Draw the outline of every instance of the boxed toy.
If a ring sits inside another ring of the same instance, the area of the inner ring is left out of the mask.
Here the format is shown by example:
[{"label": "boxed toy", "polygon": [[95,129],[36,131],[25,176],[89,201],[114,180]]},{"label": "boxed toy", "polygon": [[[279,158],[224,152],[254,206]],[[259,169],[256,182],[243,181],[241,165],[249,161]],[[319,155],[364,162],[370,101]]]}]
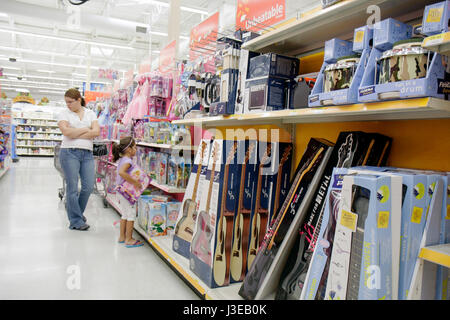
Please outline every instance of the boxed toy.
[{"label": "boxed toy", "polygon": [[278,210],[276,217],[265,236],[255,259],[251,265],[238,294],[247,299],[263,299],[275,291],[278,285],[282,271],[286,262],[301,220],[305,214],[305,210],[309,205],[329,157],[333,148],[331,142],[321,139],[311,139],[300,161],[293,179],[290,184],[290,188],[283,204]]},{"label": "boxed toy", "polygon": [[209,159],[211,145],[210,144],[210,140],[202,139],[195,157],[192,169],[181,206],[182,208],[179,213],[174,232],[173,244],[172,247],[174,251],[189,259],[190,253],[190,246],[198,213],[198,206],[206,188],[204,185],[205,177]]},{"label": "boxed toy", "polygon": [[319,187],[315,192],[314,200],[309,207],[307,211],[304,219],[301,223],[300,231],[306,235],[301,241],[298,233],[296,242],[303,250],[297,249],[290,252],[288,261],[282,275],[282,280],[277,295],[276,299],[299,299],[304,283],[305,278],[316,243],[324,214],[324,205],[327,198],[323,197],[328,190],[332,175],[333,168],[346,168],[354,166],[371,164],[378,165],[386,160],[389,150],[385,145],[393,139],[380,134],[376,134],[360,132],[340,132],[330,159],[322,176]]},{"label": "boxed toy", "polygon": [[202,198],[191,247],[190,264],[190,269],[206,283],[211,288],[228,285],[230,281],[230,269],[231,249],[233,237],[233,223],[238,202],[240,169],[237,157],[242,156],[241,152],[238,156],[239,145],[243,145],[246,141],[214,140],[209,163],[207,178],[209,182],[208,194],[206,198]]},{"label": "boxed toy", "polygon": [[251,230],[248,257],[248,268],[250,268],[257,254],[260,245],[269,227],[274,220],[279,208],[283,203],[289,190],[289,186],[292,163],[292,143],[268,142],[260,141],[258,148],[261,159],[258,172],[258,180],[256,188],[256,197],[255,204],[251,221]]},{"label": "boxed toy", "polygon": [[244,113],[281,110],[286,108],[286,99],[288,83],[287,80],[279,78],[261,77],[259,78],[254,78],[246,80],[244,94]]},{"label": "boxed toy", "polygon": [[448,30],[448,22],[450,15],[450,5],[449,0],[426,6],[423,17],[422,28],[422,33],[429,36],[447,32]]},{"label": "boxed toy", "polygon": [[249,248],[251,224],[255,206],[257,185],[258,181],[258,141],[254,140],[247,140],[245,143],[245,158],[242,164],[240,183],[239,200],[233,230],[233,235],[232,254],[230,263],[231,283],[242,281],[247,271],[248,252]]},{"label": "boxed toy", "polygon": [[142,193],[147,187],[151,180],[149,176],[139,167],[135,165],[133,165],[129,173],[129,175],[138,180],[141,184],[141,188],[139,189],[132,184],[127,181],[122,182],[121,184],[117,186],[117,192],[119,193],[132,204],[135,204]]},{"label": "boxed toy", "polygon": [[148,213],[147,228],[147,232],[150,237],[166,235],[166,202],[158,202],[153,200],[147,203]]},{"label": "boxed toy", "polygon": [[249,64],[247,78],[251,79],[263,77],[273,77],[289,79],[296,77],[299,73],[300,62],[298,58],[285,56],[274,53],[267,53],[251,58]]},{"label": "boxed toy", "polygon": [[325,48],[324,63],[320,71],[313,89],[309,98],[309,106],[312,107],[330,105],[351,104],[358,102],[358,91],[365,68],[365,64],[371,52],[371,41],[373,37],[373,29],[367,26],[355,29],[354,34],[354,43],[337,39],[328,40],[325,44]]},{"label": "boxed toy", "polygon": [[421,47],[424,38],[411,38],[412,32],[412,27],[390,18],[377,23],[374,29],[374,35],[373,48],[369,57],[360,86],[358,101],[363,102],[405,98],[424,97],[431,97],[444,98],[443,94],[438,92],[438,79],[444,79],[444,69],[441,55],[436,53],[431,56],[431,52]]},{"label": "boxed toy", "polygon": [[245,85],[247,78],[248,64],[249,66],[250,59],[260,54],[255,52],[254,52],[243,49],[241,49],[240,55],[239,66],[239,70],[237,88],[235,106],[235,114],[240,114],[244,113],[244,100],[245,94],[244,96]]},{"label": "boxed toy", "polygon": [[400,247],[402,187],[402,178],[396,175],[388,176],[362,175],[344,177],[341,197],[342,205],[338,214],[331,258],[326,290],[325,299],[338,300],[352,300],[357,299],[361,300],[396,299],[398,295],[398,286]]},{"label": "boxed toy", "polygon": [[181,202],[170,202],[166,203],[166,231],[169,235],[169,232],[173,232],[176,224],[177,220],[181,207]]}]

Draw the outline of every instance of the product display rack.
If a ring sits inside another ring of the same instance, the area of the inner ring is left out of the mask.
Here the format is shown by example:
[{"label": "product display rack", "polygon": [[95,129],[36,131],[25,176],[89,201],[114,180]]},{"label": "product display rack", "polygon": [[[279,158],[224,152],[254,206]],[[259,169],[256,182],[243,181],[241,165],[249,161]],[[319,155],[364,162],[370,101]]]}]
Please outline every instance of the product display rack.
[{"label": "product display rack", "polygon": [[[7,154],[2,154],[0,160],[2,163],[0,167],[0,179],[7,173],[10,168],[12,160],[12,148],[13,144],[12,142],[13,136],[12,131],[11,110],[10,103],[2,99],[0,102],[0,129],[8,134],[9,132],[9,137],[8,141],[6,145],[2,145],[2,153],[6,150]],[[4,142],[0,142],[1,145]]]},{"label": "product display rack", "polygon": [[[34,130],[16,130],[16,137],[17,141],[16,148],[26,148],[29,152],[24,152],[25,150],[18,151],[16,155],[23,156],[54,156],[54,152],[47,152],[44,150],[54,149],[57,142],[62,140],[62,135],[56,123],[57,119],[33,117],[15,117],[14,119],[17,127],[30,127]],[[45,141],[51,143],[51,145],[45,144],[40,144]],[[38,148],[40,149],[39,153],[32,152]],[[31,137],[25,137],[31,134],[35,136]],[[31,140],[35,144],[29,144]],[[41,135],[36,138],[35,135]],[[59,136],[60,138],[55,137],[55,135]],[[46,127],[48,131],[44,131]],[[52,137],[48,136],[52,134]]]},{"label": "product display rack", "polygon": [[[419,98],[314,108],[292,109],[277,111],[192,118],[172,121],[178,125],[188,125],[203,128],[217,128],[223,132],[227,127],[244,128],[268,125],[275,129],[280,128],[288,130],[294,143],[294,154],[300,154],[310,137],[319,137],[332,140],[342,130],[370,130],[375,131],[382,126],[385,132],[394,137],[394,143],[400,145],[413,142],[406,138],[408,134],[416,134],[417,126],[429,131],[435,123],[438,132],[434,135],[425,134],[418,143],[427,145],[427,152],[432,153],[442,152],[442,144],[448,146],[448,136],[450,124],[450,101],[427,97]],[[306,54],[299,58],[310,61],[320,67],[324,56],[317,53],[307,54],[323,47],[325,41],[335,37],[351,39],[354,29],[367,24],[368,13],[367,8],[374,4],[381,9],[381,20],[390,17],[402,21],[411,21],[421,15],[425,6],[432,1],[424,1],[350,0],[340,2],[329,8],[313,12],[307,16],[268,32],[244,44],[241,48],[262,53],[273,52],[291,56]],[[182,268],[178,273],[185,281],[197,284],[202,283],[192,281],[188,260],[173,251],[170,239],[151,238],[147,240],[173,269]],[[429,163],[410,161],[407,148],[403,146],[394,151],[392,166],[425,167],[436,170],[450,170],[449,165],[433,161]],[[423,248],[418,257],[446,266],[449,258],[448,245]],[[212,289],[205,285],[199,286],[206,292],[204,296],[212,297],[215,292],[227,292],[226,299],[242,299],[238,294],[241,282],[224,288]],[[450,33],[440,37],[442,43],[434,51],[446,54],[450,51]],[[315,72],[306,66],[303,73]],[[444,157],[448,157],[450,151],[446,149]],[[422,159],[433,160],[431,155]]]}]

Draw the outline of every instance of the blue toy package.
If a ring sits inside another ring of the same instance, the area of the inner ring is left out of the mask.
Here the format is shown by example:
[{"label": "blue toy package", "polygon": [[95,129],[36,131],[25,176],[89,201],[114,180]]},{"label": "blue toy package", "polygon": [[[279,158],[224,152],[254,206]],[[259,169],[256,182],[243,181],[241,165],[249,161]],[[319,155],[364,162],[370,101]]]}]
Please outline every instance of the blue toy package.
[{"label": "blue toy package", "polygon": [[244,94],[244,113],[268,111],[281,110],[286,108],[286,94],[288,83],[285,79],[266,77],[260,77],[246,80]]},{"label": "blue toy package", "polygon": [[398,293],[398,285],[400,250],[401,216],[402,180],[400,176],[383,176],[359,174],[355,176],[344,176],[341,194],[342,204],[338,214],[326,290],[325,299],[339,300],[346,299],[370,300],[389,299],[397,299]]},{"label": "blue toy package", "polygon": [[298,75],[299,71],[300,61],[298,58],[285,56],[274,53],[267,53],[250,58],[247,74],[247,79],[251,79],[263,77],[272,77],[290,79],[294,78]]},{"label": "blue toy package", "polygon": [[423,97],[429,97],[444,98],[443,94],[438,92],[438,79],[444,79],[444,69],[441,55],[432,53],[421,47],[424,38],[412,38],[412,27],[396,20],[390,18],[377,23],[374,28],[373,43],[373,48],[369,57],[359,89],[358,101],[362,103],[366,102]]},{"label": "blue toy package", "polygon": [[426,35],[430,36],[446,32],[448,31],[448,20],[450,16],[450,2],[448,0],[427,6],[426,5],[423,17],[422,26],[422,33]]},{"label": "blue toy package", "polygon": [[327,105],[337,105],[357,103],[359,88],[364,72],[366,63],[371,53],[371,41],[373,37],[373,30],[367,26],[363,26],[354,30],[354,37],[353,42],[345,41],[336,38],[325,42],[325,46],[324,63],[320,71],[313,89],[309,97],[309,107],[317,107]]}]

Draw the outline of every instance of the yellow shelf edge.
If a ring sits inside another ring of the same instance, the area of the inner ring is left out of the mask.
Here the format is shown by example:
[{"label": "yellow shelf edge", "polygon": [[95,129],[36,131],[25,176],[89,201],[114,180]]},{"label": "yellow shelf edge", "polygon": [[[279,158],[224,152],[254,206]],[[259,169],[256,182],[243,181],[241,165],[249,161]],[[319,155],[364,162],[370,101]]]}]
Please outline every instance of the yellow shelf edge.
[{"label": "yellow shelf edge", "polygon": [[450,268],[450,255],[440,252],[432,249],[434,248],[430,248],[424,247],[426,248],[422,248],[419,254],[419,258],[444,266],[448,268]]}]

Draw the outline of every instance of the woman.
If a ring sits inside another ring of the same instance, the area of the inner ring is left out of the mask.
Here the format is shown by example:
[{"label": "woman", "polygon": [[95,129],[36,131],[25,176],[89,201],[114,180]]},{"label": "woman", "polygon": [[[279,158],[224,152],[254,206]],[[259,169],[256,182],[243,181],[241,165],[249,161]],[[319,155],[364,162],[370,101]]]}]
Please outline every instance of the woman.
[{"label": "woman", "polygon": [[[63,135],[63,138],[60,151],[60,163],[65,176],[67,195],[66,209],[70,223],[69,228],[75,230],[85,231],[89,229],[84,213],[89,197],[93,190],[95,181],[95,167],[93,155],[93,138],[99,136],[100,132],[100,128],[95,113],[91,110],[85,108],[85,102],[80,93],[77,89],[72,88],[66,91],[64,98],[68,108],[60,112],[58,116],[58,125]],[[81,190],[78,194],[78,179],[79,175],[81,179]]]}]

